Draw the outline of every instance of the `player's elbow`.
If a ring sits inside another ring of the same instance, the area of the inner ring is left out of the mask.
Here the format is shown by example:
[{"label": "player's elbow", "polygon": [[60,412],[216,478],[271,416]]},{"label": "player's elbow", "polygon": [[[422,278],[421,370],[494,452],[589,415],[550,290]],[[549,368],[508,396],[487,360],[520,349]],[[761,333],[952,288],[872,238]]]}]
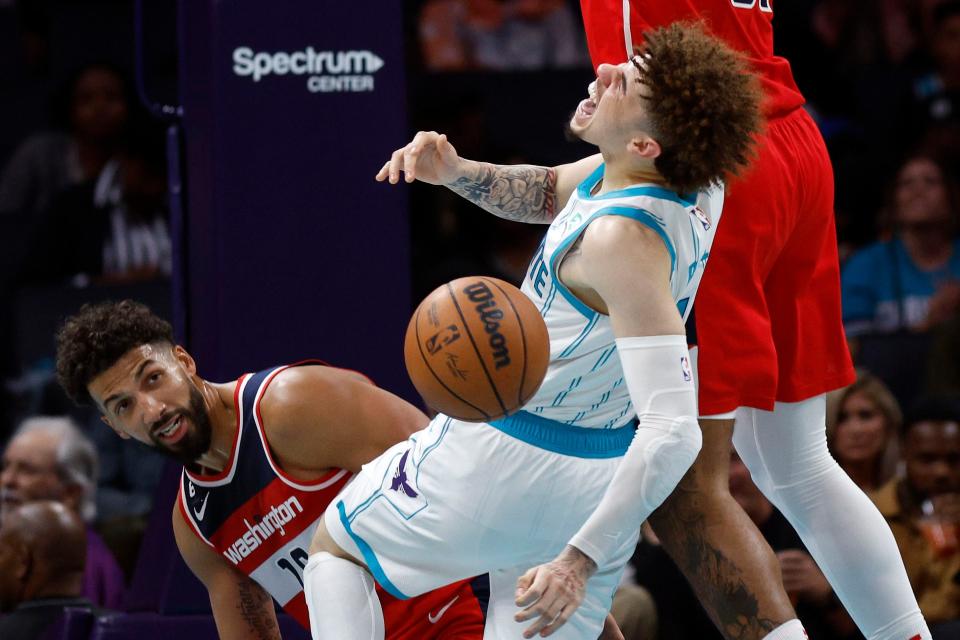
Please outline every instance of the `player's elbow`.
[{"label": "player's elbow", "polygon": [[693,465],[702,447],[702,433],[696,417],[692,415],[685,415],[674,419],[674,429],[677,441],[676,446],[678,453],[678,466],[688,469]]}]

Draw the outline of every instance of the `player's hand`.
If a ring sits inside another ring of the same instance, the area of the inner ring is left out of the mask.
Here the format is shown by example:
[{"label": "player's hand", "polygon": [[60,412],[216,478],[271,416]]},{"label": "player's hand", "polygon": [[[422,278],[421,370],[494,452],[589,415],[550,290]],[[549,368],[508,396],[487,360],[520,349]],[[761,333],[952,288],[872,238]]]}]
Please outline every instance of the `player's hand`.
[{"label": "player's hand", "polygon": [[802,600],[814,603],[825,603],[833,591],[824,575],[808,553],[797,549],[783,550],[776,554],[780,564],[784,588],[788,594]]},{"label": "player's hand", "polygon": [[388,180],[390,184],[397,184],[402,171],[407,184],[418,180],[431,184],[444,185],[452,182],[461,176],[461,160],[452,144],[448,141],[446,136],[433,131],[429,132],[422,131],[417,133],[411,142],[393,152],[389,161],[385,163],[376,176],[376,181]]},{"label": "player's hand", "polygon": [[590,558],[574,547],[568,545],[558,557],[550,562],[531,569],[518,579],[515,604],[519,607],[526,607],[515,615],[515,620],[521,622],[537,618],[537,620],[523,632],[523,638],[531,638],[538,633],[543,637],[549,636],[563,625],[577,609],[585,596],[587,579],[596,571],[596,565]]}]

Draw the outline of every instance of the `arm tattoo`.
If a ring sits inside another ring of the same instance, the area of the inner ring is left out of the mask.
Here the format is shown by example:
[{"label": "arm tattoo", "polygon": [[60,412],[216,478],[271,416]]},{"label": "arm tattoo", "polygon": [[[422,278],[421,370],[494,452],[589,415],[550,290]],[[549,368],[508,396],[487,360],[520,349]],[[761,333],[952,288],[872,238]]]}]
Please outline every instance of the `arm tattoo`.
[{"label": "arm tattoo", "polygon": [[275,620],[272,614],[273,604],[269,595],[264,592],[262,588],[245,577],[237,581],[238,593],[238,601],[237,605],[241,617],[246,623],[253,637],[259,640],[280,640],[281,636]]},{"label": "arm tattoo", "polygon": [[665,503],[666,509],[661,508],[652,518],[651,522],[665,549],[684,574],[706,612],[727,640],[758,640],[763,638],[783,621],[776,621],[768,617],[766,596],[758,591],[757,577],[750,578],[741,566],[722,548],[724,544],[712,539],[706,517],[701,513],[702,501],[687,475]]},{"label": "arm tattoo", "polygon": [[487,163],[476,163],[468,175],[460,178],[447,186],[453,191],[491,213],[505,219],[528,223],[549,223],[555,215],[556,195],[556,170],[550,167],[527,165],[494,165]]}]

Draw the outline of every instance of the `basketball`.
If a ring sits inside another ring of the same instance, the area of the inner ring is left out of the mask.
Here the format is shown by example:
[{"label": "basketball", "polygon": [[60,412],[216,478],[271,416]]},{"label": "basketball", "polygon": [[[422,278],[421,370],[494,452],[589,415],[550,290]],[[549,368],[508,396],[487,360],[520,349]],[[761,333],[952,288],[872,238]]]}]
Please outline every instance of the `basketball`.
[{"label": "basketball", "polygon": [[492,421],[516,412],[531,398],[543,381],[549,358],[549,341],[546,327],[536,305],[513,285],[493,277],[473,276],[454,280],[435,289],[417,308],[408,326],[404,348],[406,367],[416,388],[430,407],[449,416],[466,421]]}]

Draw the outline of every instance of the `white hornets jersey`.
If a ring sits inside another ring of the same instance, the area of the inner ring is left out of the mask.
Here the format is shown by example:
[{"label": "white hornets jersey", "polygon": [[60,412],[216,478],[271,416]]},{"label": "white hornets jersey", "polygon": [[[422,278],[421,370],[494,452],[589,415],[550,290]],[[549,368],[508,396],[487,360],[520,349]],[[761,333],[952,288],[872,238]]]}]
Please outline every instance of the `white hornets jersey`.
[{"label": "white hornets jersey", "polygon": [[[686,319],[704,270],[720,216],[723,200],[723,186],[714,187],[686,197],[661,187],[641,184],[595,196],[590,195],[603,178],[602,165],[582,183],[550,226],[539,250],[534,258],[521,288],[538,306],[548,329],[550,341],[550,361],[544,382],[532,399],[525,405],[524,411],[555,421],[582,427],[617,428],[632,420],[635,415],[624,381],[609,317],[591,309],[573,295],[557,278],[561,261],[590,223],[601,216],[614,215],[629,217],[650,227],[662,238],[671,258],[671,289],[681,316]],[[624,273],[624,277],[643,278],[643,274]]]}]

